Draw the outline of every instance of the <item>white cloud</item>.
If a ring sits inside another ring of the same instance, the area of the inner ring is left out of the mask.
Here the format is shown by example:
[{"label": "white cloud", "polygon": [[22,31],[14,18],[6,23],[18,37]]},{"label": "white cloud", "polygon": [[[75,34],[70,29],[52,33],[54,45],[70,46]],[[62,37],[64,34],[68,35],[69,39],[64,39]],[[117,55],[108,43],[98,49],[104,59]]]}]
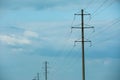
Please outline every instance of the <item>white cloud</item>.
[{"label": "white cloud", "polygon": [[0,41],[9,45],[21,45],[25,44],[26,45],[31,44],[31,40],[29,39],[30,37],[34,38],[38,38],[39,36],[36,32],[28,31],[27,30],[25,31],[20,35],[13,34],[7,35],[0,35]]},{"label": "white cloud", "polygon": [[23,51],[25,49],[21,48],[14,48],[11,50],[15,52],[16,51]]},{"label": "white cloud", "polygon": [[4,0],[0,2],[2,2],[2,6],[1,4],[0,8],[7,9],[13,9],[14,10],[27,8],[31,8],[40,10],[41,9],[46,9],[55,7],[60,6],[73,4],[76,5],[81,1],[77,0],[75,1],[73,0],[68,1],[62,0],[49,0],[45,1],[41,0]]},{"label": "white cloud", "polygon": [[92,64],[100,64],[107,65],[111,64],[113,59],[109,59],[105,58],[107,59],[95,59],[87,60],[87,63]]},{"label": "white cloud", "polygon": [[104,59],[104,65],[108,65],[112,62],[111,61],[110,59],[106,59],[105,61]]},{"label": "white cloud", "polygon": [[30,44],[31,42],[31,41],[25,38],[18,38],[14,36],[4,35],[0,35],[0,41],[1,41],[10,45],[23,44]]},{"label": "white cloud", "polygon": [[24,36],[29,37],[36,37],[36,38],[40,36],[35,32],[29,31],[25,31],[23,34]]}]

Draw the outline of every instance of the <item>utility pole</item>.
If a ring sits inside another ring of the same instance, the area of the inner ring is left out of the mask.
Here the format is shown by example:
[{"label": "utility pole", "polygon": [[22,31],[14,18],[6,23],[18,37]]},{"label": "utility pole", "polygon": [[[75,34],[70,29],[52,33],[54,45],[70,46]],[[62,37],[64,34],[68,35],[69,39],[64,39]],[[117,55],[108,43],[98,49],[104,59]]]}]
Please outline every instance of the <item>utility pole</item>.
[{"label": "utility pole", "polygon": [[36,77],[31,80],[39,80],[39,73],[36,74],[38,75],[34,76]]},{"label": "utility pole", "polygon": [[39,80],[39,73],[37,73],[37,79]]},{"label": "utility pole", "polygon": [[32,79],[32,80],[36,80],[36,77]]},{"label": "utility pole", "polygon": [[75,44],[77,42],[81,42],[82,44],[81,43],[82,49],[82,80],[85,80],[85,57],[84,53],[85,55],[84,42],[92,42],[90,41],[85,41],[84,38],[84,29],[87,28],[85,29],[90,28],[95,28],[93,26],[91,27],[84,27],[84,15],[91,15],[89,14],[84,14],[84,10],[82,8],[81,13],[82,14],[74,14],[77,15],[81,15],[81,27],[70,27],[72,28],[81,29],[81,36],[82,40],[80,41],[76,40],[78,41],[75,41]]},{"label": "utility pole", "polygon": [[47,66],[48,62],[46,60],[45,63],[45,80],[47,80],[47,75],[48,71],[47,70]]},{"label": "utility pole", "polygon": [[31,80],[35,80],[37,79],[33,79]]}]

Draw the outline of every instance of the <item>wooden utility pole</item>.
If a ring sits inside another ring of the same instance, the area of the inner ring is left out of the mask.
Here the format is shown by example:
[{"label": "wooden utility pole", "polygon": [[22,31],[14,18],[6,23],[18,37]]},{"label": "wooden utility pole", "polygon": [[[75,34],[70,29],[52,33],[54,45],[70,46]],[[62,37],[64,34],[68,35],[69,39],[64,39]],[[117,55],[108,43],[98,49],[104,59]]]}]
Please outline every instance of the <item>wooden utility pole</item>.
[{"label": "wooden utility pole", "polygon": [[85,55],[84,42],[90,42],[92,42],[87,40],[87,41],[84,40],[84,29],[87,28],[85,29],[90,28],[95,28],[93,26],[91,27],[84,27],[84,15],[91,15],[89,14],[84,14],[84,10],[82,8],[81,13],[82,14],[74,14],[77,15],[81,15],[81,27],[70,27],[72,28],[81,29],[81,39],[83,40],[79,41],[77,41],[79,40],[75,41],[75,44],[77,42],[81,42],[82,44],[81,43],[82,49],[82,80],[85,80],[85,56],[84,53]]},{"label": "wooden utility pole", "polygon": [[39,80],[39,73],[37,73],[37,79]]},{"label": "wooden utility pole", "polygon": [[48,75],[47,77],[48,70],[47,72],[47,65],[48,63],[49,62],[45,61],[45,80],[47,80]]}]

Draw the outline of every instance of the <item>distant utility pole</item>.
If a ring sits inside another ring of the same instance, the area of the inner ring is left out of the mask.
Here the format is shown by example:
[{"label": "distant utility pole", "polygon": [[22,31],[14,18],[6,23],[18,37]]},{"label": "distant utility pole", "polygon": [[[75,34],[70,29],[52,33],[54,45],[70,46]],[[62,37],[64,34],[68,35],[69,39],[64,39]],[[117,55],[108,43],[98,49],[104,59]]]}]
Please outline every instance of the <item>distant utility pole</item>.
[{"label": "distant utility pole", "polygon": [[81,27],[73,27],[71,28],[81,29],[81,36],[82,40],[80,41],[76,40],[78,41],[75,41],[75,44],[77,42],[81,42],[82,43],[81,47],[82,45],[82,80],[85,80],[85,60],[84,51],[85,53],[84,46],[84,42],[92,42],[90,41],[85,41],[84,38],[84,29],[87,28],[95,28],[93,27],[84,27],[84,15],[91,15],[89,14],[84,14],[84,10],[82,8],[81,13],[82,14],[73,14],[76,15],[81,15]]},{"label": "distant utility pole", "polygon": [[31,80],[35,80],[37,79],[33,79]]},{"label": "distant utility pole", "polygon": [[35,78],[31,79],[34,80],[39,80],[39,74],[38,72],[36,77],[35,75]]},{"label": "distant utility pole", "polygon": [[39,73],[37,73],[37,79],[39,80]]},{"label": "distant utility pole", "polygon": [[45,63],[45,80],[47,80],[47,75],[48,71],[47,70],[47,66],[48,62],[46,60]]},{"label": "distant utility pole", "polygon": [[36,80],[36,77],[32,79],[32,80]]}]

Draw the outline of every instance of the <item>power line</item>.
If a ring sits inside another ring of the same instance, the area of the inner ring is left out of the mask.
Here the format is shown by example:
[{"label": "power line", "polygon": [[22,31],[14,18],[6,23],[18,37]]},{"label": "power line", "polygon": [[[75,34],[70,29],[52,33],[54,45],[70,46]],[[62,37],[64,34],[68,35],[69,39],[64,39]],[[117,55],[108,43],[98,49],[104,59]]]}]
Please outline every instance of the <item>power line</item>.
[{"label": "power line", "polygon": [[[66,38],[66,43],[65,43],[60,51],[59,50],[55,56],[59,55],[60,54],[65,54],[61,56],[63,56],[63,58],[59,59],[63,61],[64,64],[65,61],[63,60],[65,60],[68,55],[69,57],[69,55],[72,51],[74,47],[74,46],[69,50],[67,52],[68,44],[69,41],[71,36],[72,36],[71,32],[72,34],[72,28],[70,32],[68,35],[67,40]],[[75,14],[72,21],[70,28],[72,26],[76,18]],[[56,59],[52,59],[52,60],[57,62],[57,60]],[[63,47],[64,47],[64,48],[63,49]],[[61,70],[61,67],[60,68]]]},{"label": "power line", "polygon": [[[104,1],[97,7],[93,13],[92,12],[92,18],[90,18],[90,20],[88,22],[89,24],[90,22],[93,18],[94,16],[95,18],[95,16],[100,9],[110,0],[106,0]],[[99,2],[98,0],[97,2]]]},{"label": "power line", "polygon": [[[107,1],[105,7],[103,7],[103,10],[101,6],[101,10],[99,8],[98,11],[97,11],[98,13],[95,14],[93,16],[97,15],[97,14],[100,14],[105,11],[104,10],[105,10],[117,1],[116,0],[113,0],[111,2],[109,0],[107,5]],[[101,12],[101,11],[103,11]],[[105,3],[104,3],[105,4]],[[104,5],[103,6],[104,6]]]},{"label": "power line", "polygon": [[[92,14],[92,18],[88,21],[88,24],[92,19],[95,19],[93,17],[95,17],[97,14],[100,14],[105,11],[104,10],[106,10],[107,8],[110,7],[111,5],[114,4],[117,0],[108,1],[108,0],[105,0],[98,8],[96,8],[96,10],[93,12],[93,14]],[[103,7],[103,6],[106,6],[106,7]],[[107,2],[109,3],[107,4]],[[100,9],[102,9],[100,10]],[[101,11],[103,11],[101,12]],[[106,4],[106,5],[105,4]],[[103,7],[103,8],[102,7]],[[98,13],[99,12],[99,13]]]},{"label": "power line", "polygon": [[[96,35],[98,35],[104,32],[107,32],[107,30],[110,30],[113,27],[113,25],[117,24],[118,23],[120,22],[120,17],[116,18],[115,20],[112,20],[110,23],[106,23],[110,25],[106,25],[106,27],[104,27],[105,28],[97,32],[97,33],[94,34],[93,36],[90,36],[89,39],[90,37],[94,37],[94,38],[97,37]],[[110,24],[111,23],[111,24]]]},{"label": "power line", "polygon": [[101,9],[100,8],[104,6],[104,4],[108,2],[110,0],[107,0],[103,1],[103,2],[93,13],[93,18],[95,16],[97,11]]},{"label": "power line", "polygon": [[[109,35],[106,36],[102,41],[102,42],[95,44],[97,45],[102,43],[107,40],[114,39],[113,36],[114,38],[116,34],[113,33],[113,30],[112,30],[112,34],[109,34],[107,30],[109,30],[113,29],[112,27],[115,27],[113,25],[108,27],[111,27],[109,28],[106,30]],[[115,40],[117,38],[116,36]],[[120,24],[120,21],[119,22]],[[118,23],[118,22],[117,21],[117,23]],[[115,25],[115,24],[114,23],[114,25]],[[116,32],[116,31],[115,30],[115,32]],[[118,37],[118,34],[117,35]],[[111,28],[111,29],[110,29],[110,28]]]},{"label": "power line", "polygon": [[[60,57],[60,59],[62,63],[62,65],[68,65],[64,63],[68,60],[68,56],[69,58],[75,46],[73,46],[68,52],[64,53],[64,57],[63,55],[61,59]],[[64,72],[62,70],[64,67],[65,66],[60,66],[56,69],[58,69],[62,71],[59,71],[59,73]]]},{"label": "power line", "polygon": [[89,5],[88,3],[85,9],[89,8],[94,2],[95,0],[90,1],[92,0],[90,0]]}]

